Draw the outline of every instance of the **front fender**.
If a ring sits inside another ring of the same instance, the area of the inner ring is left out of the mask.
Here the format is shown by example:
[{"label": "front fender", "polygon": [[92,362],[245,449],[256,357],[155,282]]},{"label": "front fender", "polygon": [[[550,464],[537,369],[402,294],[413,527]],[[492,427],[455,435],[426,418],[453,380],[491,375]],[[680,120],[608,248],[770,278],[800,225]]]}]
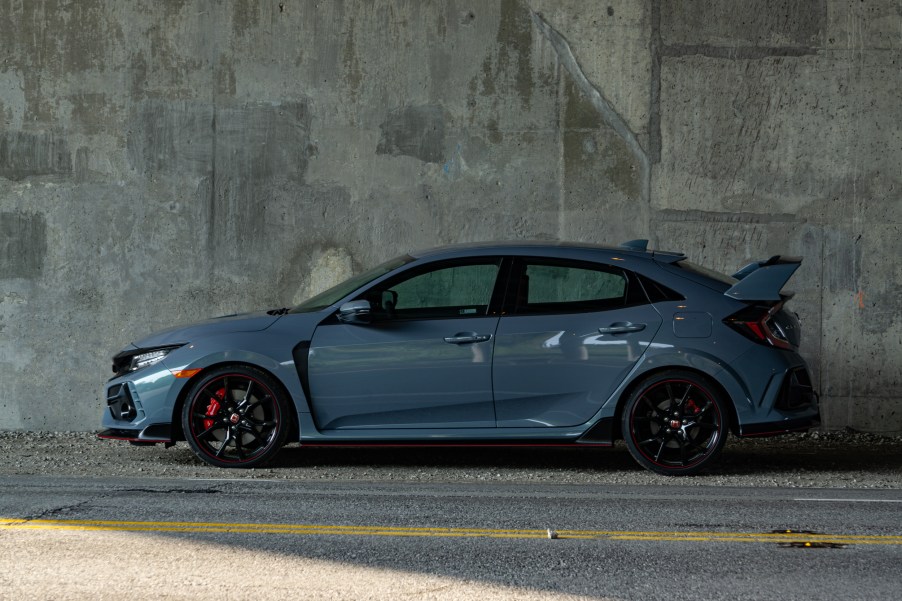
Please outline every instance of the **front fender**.
[{"label": "front fender", "polygon": [[[298,413],[309,413],[309,405],[301,387],[290,351],[291,346],[286,343],[273,341],[272,331],[258,335],[247,335],[243,337],[241,348],[228,348],[228,339],[211,338],[185,347],[186,353],[173,353],[165,360],[167,368],[174,372],[181,370],[206,369],[218,365],[234,363],[244,363],[266,370],[278,380],[288,392]],[[274,353],[271,349],[286,349],[290,349],[283,354]],[[176,399],[172,401],[174,409]]]}]

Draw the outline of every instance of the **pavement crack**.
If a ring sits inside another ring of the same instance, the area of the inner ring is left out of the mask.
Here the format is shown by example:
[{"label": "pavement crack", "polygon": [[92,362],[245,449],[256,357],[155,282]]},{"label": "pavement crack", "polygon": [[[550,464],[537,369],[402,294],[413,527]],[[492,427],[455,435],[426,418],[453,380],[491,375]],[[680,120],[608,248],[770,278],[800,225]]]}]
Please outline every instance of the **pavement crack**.
[{"label": "pavement crack", "polygon": [[91,500],[84,500],[77,503],[51,508],[33,516],[22,518],[25,522],[55,518],[56,517],[60,517],[60,514],[68,514],[77,510],[88,504]]},{"label": "pavement crack", "polygon": [[178,489],[180,488],[164,489],[138,488],[127,488],[118,490],[121,492],[134,492],[154,494],[217,494],[221,492],[220,490],[214,488],[196,489]]}]

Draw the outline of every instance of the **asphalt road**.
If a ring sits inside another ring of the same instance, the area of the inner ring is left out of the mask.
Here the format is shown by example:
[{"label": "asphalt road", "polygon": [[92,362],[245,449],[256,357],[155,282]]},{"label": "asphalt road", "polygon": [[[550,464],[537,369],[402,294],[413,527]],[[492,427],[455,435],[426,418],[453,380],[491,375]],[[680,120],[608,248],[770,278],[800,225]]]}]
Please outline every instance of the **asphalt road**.
[{"label": "asphalt road", "polygon": [[896,599],[902,577],[902,490],[751,488],[691,486],[360,481],[321,482],[250,479],[79,478],[3,475],[0,504],[0,598],[122,598],[261,599],[287,597],[302,599],[483,599],[587,597],[621,599]]}]

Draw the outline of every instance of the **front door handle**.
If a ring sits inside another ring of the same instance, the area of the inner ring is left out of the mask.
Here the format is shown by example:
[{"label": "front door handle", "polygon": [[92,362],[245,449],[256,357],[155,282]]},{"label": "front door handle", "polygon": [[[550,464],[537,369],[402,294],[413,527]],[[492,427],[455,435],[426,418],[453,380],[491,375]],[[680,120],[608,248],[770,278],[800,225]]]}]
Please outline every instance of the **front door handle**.
[{"label": "front door handle", "polygon": [[491,339],[492,335],[488,334],[464,333],[458,333],[453,336],[444,337],[444,342],[451,344],[461,344],[485,342]]},{"label": "front door handle", "polygon": [[645,329],[646,324],[623,322],[619,322],[610,325],[609,327],[604,327],[598,328],[599,333],[604,334],[614,334],[636,332]]}]

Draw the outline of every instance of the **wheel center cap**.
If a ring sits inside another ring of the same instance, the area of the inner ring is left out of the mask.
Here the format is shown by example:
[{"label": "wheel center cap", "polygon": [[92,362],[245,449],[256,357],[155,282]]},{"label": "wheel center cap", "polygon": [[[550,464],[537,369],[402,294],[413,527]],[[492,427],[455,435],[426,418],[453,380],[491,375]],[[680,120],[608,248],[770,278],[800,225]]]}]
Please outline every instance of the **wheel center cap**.
[{"label": "wheel center cap", "polygon": [[680,429],[681,425],[681,421],[676,419],[672,419],[671,421],[670,419],[670,427],[673,429]]},{"label": "wheel center cap", "polygon": [[241,418],[239,414],[237,413],[233,413],[230,417],[229,419],[230,423],[234,425],[238,423],[239,422]]}]

